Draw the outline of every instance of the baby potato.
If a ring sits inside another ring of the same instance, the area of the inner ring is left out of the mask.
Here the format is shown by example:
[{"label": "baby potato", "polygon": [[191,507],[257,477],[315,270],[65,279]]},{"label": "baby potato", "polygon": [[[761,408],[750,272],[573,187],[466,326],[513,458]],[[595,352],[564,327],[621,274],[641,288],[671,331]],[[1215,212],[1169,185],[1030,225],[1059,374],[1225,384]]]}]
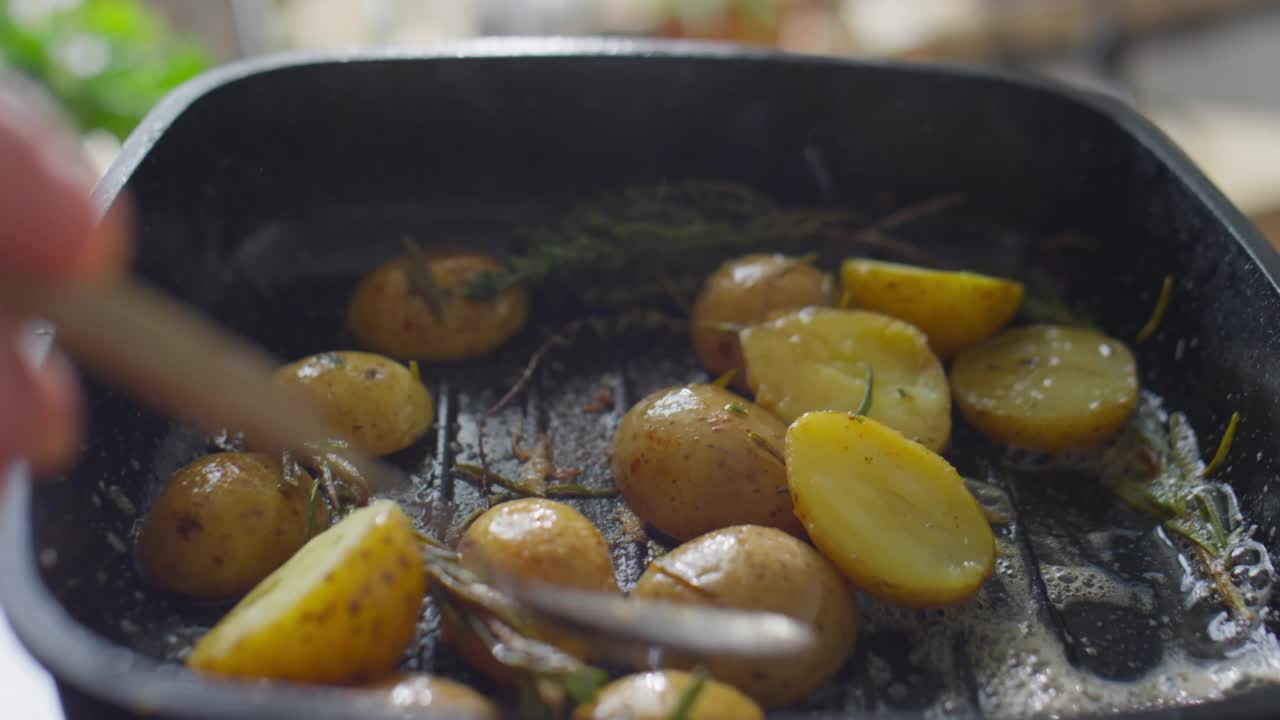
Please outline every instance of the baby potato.
[{"label": "baby potato", "polygon": [[[599,530],[581,513],[568,504],[541,498],[526,498],[502,503],[481,514],[466,530],[458,545],[463,566],[482,576],[490,569],[533,580],[582,590],[618,592],[609,545]],[[500,683],[511,682],[511,672],[496,660],[470,631],[447,621],[443,627],[446,640],[468,664]],[[547,642],[572,655],[582,657],[587,651],[580,640],[551,628],[541,628],[540,633]]]},{"label": "baby potato", "polygon": [[865,311],[810,308],[785,314],[769,322],[740,332],[748,379],[758,403],[789,423],[805,412],[820,410],[858,411],[871,385],[871,400],[867,414],[940,453],[946,446],[951,430],[951,393],[940,361],[929,349],[925,335],[916,327],[882,314]]},{"label": "baby potato", "polygon": [[231,677],[281,680],[308,683],[357,683],[384,676],[394,668],[413,639],[426,590],[426,578],[415,528],[403,511],[392,501],[378,500],[354,512],[312,540],[262,582],[196,643],[186,662],[193,670]]},{"label": "baby potato", "polygon": [[479,693],[466,685],[441,677],[419,673],[396,673],[379,682],[361,687],[362,691],[377,698],[377,705],[411,714],[450,717],[456,716],[479,720],[498,720],[500,713],[496,705]]},{"label": "baby potato", "polygon": [[322,499],[311,500],[312,479],[299,468],[295,484],[283,481],[281,458],[263,453],[227,453],[203,456],[177,471],[150,509],[139,533],[139,558],[144,575],[158,587],[196,598],[213,600],[234,597],[246,592],[286,561],[312,535],[329,527],[328,507]]},{"label": "baby potato", "polygon": [[659,390],[640,401],[624,415],[613,440],[612,465],[615,481],[630,507],[640,518],[670,537],[685,541],[713,530],[737,524],[769,525],[798,535],[801,530],[786,492],[786,475],[780,456],[785,427],[782,422],[753,403],[714,385],[692,385]]},{"label": "baby potato", "polygon": [[567,504],[542,498],[526,498],[501,503],[482,514],[468,527],[458,545],[462,565],[482,575],[489,568],[521,577],[577,589],[610,592],[618,592],[609,545],[599,530],[579,511]]},{"label": "baby potato", "polygon": [[961,354],[952,366],[951,381],[959,409],[966,419],[991,439],[1006,444],[1038,451],[1054,452],[1089,449],[1105,442],[1122,428],[1135,407],[1139,386],[1136,363],[1125,343],[1089,329],[1048,325],[1036,325],[1009,330]]},{"label": "baby potato", "polygon": [[951,358],[959,351],[991,336],[1005,326],[1017,310],[1023,294],[1023,286],[1019,283],[968,272],[948,272],[895,263],[861,259],[849,259],[842,264],[841,273],[845,296],[853,307],[879,312],[913,324],[927,334],[930,349],[943,358]]},{"label": "baby potato", "polygon": [[[573,716],[573,720],[670,720],[693,683],[693,675],[683,671],[667,670],[629,675],[614,681],[599,690],[592,702],[578,707]],[[683,717],[687,720],[764,720],[764,712],[756,703],[732,687],[707,678]]]},{"label": "baby potato", "polygon": [[742,356],[737,333],[729,328],[739,325],[751,325],[765,320],[772,312],[815,306],[831,306],[834,302],[832,277],[804,260],[779,254],[752,254],[726,262],[706,279],[692,309],[691,338],[697,356],[708,371],[716,376],[737,369],[734,384],[745,391]]},{"label": "baby potato", "polygon": [[969,598],[992,572],[995,559],[995,539],[981,508],[965,486],[962,478],[943,458],[874,419],[835,412],[815,412],[804,415],[789,427],[785,444],[788,478],[797,513],[814,543],[858,589],[888,602],[914,607],[952,605]]},{"label": "baby potato", "polygon": [[313,355],[280,368],[276,373],[277,382],[299,390],[310,399],[333,428],[366,452],[376,455],[386,455],[406,448],[424,435],[433,423],[434,404],[429,391],[406,367],[384,356],[364,352],[344,351]]},{"label": "baby potato", "polygon": [[[404,360],[448,361],[487,355],[522,327],[527,319],[528,303],[526,292],[520,287],[509,288],[488,299],[472,299],[465,296],[466,286],[479,274],[502,270],[502,264],[485,254],[455,250],[428,250],[419,255],[396,258],[374,270],[360,282],[353,296],[348,313],[349,326],[361,345],[370,350]],[[414,278],[428,272],[434,284],[435,304],[428,300]]]},{"label": "baby potato", "polygon": [[781,663],[774,660],[749,661],[738,658],[696,657],[671,658],[671,667],[686,667],[704,664],[715,679],[732,685],[767,708],[782,706],[799,700],[826,682],[842,665],[854,646],[858,615],[846,582],[829,561],[804,542],[773,528],[745,525],[716,530],[686,543],[653,561],[635,587],[631,597],[781,613],[813,626],[820,643],[807,654]]}]

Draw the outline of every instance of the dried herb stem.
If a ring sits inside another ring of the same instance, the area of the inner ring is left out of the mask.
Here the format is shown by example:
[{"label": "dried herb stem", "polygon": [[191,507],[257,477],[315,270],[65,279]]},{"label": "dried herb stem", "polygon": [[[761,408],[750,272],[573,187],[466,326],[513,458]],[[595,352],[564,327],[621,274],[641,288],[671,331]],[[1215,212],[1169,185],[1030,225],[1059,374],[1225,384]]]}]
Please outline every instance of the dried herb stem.
[{"label": "dried herb stem", "polygon": [[1233,412],[1215,453],[1213,457],[1201,474],[1201,477],[1207,477],[1211,475],[1222,466],[1231,448],[1240,418],[1239,412]]},{"label": "dried herb stem", "polygon": [[1152,337],[1159,328],[1166,314],[1171,301],[1174,285],[1173,277],[1167,274],[1163,279],[1157,302],[1150,317],[1135,337],[1136,342],[1141,343]]}]

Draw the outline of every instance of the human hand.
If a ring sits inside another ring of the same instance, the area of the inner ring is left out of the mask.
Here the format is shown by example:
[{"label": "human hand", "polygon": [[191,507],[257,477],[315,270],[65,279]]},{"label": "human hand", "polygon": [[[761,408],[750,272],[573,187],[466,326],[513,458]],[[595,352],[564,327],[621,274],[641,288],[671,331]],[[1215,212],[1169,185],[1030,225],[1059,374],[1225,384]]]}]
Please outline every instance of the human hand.
[{"label": "human hand", "polygon": [[[127,260],[128,244],[123,204],[100,221],[90,196],[94,175],[81,156],[75,134],[68,130],[44,98],[11,79],[0,77],[0,284],[7,275],[49,284],[91,282],[117,272]],[[52,470],[69,460],[79,440],[80,412],[77,386],[68,361],[55,352],[39,367],[21,351],[19,339],[23,319],[0,308],[0,481],[5,467],[16,458],[27,457],[38,471]]]}]

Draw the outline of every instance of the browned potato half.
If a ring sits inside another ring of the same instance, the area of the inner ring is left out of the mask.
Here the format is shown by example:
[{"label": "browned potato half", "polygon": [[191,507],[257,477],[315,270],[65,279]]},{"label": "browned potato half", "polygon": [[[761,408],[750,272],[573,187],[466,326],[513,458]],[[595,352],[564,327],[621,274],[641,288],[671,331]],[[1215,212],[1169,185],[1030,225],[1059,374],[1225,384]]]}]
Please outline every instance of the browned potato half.
[{"label": "browned potato half", "polygon": [[992,439],[1013,446],[1050,452],[1088,449],[1102,444],[1122,428],[1135,407],[1139,386],[1136,363],[1125,343],[1089,329],[1048,325],[1036,325],[1009,330],[959,355],[952,368],[951,382],[958,407],[967,420]]},{"label": "browned potato half", "polygon": [[434,404],[429,391],[406,367],[384,356],[364,352],[344,351],[313,355],[280,368],[276,374],[277,382],[297,389],[309,398],[335,430],[367,452],[376,455],[390,454],[408,447],[424,435],[433,423]]},{"label": "browned potato half", "polygon": [[[468,527],[458,545],[463,566],[481,575],[490,569],[537,581],[591,591],[618,592],[609,545],[600,532],[587,518],[569,504],[541,498],[527,498],[502,503],[485,512]],[[495,660],[469,629],[445,623],[445,638],[466,662],[498,682],[510,683],[512,673]],[[540,632],[546,641],[573,655],[584,656],[586,649],[578,639],[544,627]]]},{"label": "browned potato half", "polygon": [[[447,361],[486,355],[499,346],[524,325],[528,310],[527,296],[523,288],[513,287],[487,299],[470,299],[463,294],[469,282],[477,275],[502,269],[501,263],[489,256],[467,251],[432,250],[424,253],[422,258],[402,257],[390,261],[367,275],[357,287],[349,309],[349,326],[361,345],[369,350],[405,360]],[[425,289],[414,279],[428,272],[434,289]]]},{"label": "browned potato half", "polygon": [[200,599],[225,599],[245,593],[282,564],[313,535],[329,527],[329,510],[323,500],[311,498],[312,480],[300,469],[293,483],[284,481],[280,457],[261,453],[219,453],[197,459],[175,473],[146,516],[138,538],[140,563],[147,578],[162,588]]},{"label": "browned potato half", "polygon": [[786,491],[786,477],[780,454],[785,430],[783,423],[762,408],[728,391],[710,384],[668,388],[647,396],[628,411],[621,422],[613,440],[612,466],[616,483],[636,515],[663,533],[684,541],[716,529],[739,524],[769,525],[798,535],[801,531]]},{"label": "browned potato half", "polygon": [[781,613],[813,626],[820,644],[806,655],[779,662],[773,660],[749,661],[736,658],[699,657],[671,658],[670,667],[688,668],[702,662],[714,678],[736,687],[768,709],[798,701],[827,681],[842,665],[854,646],[858,617],[854,601],[843,578],[829,561],[807,544],[777,529],[746,525],[717,530],[686,543],[654,561],[636,585],[631,597]]},{"label": "browned potato half", "polygon": [[1020,283],[969,272],[942,271],[895,263],[862,259],[849,259],[842,264],[841,273],[845,296],[853,307],[884,313],[915,325],[926,334],[932,350],[943,358],[953,357],[957,352],[989,337],[1005,326],[1017,310],[1023,294],[1023,287]]},{"label": "browned potato half", "polygon": [[703,365],[712,375],[720,375],[730,370],[738,371],[733,381],[738,388],[746,389],[741,352],[735,327],[761,322],[775,311],[815,306],[831,306],[834,302],[832,277],[803,259],[777,254],[752,254],[726,262],[706,279],[694,304],[691,320],[691,333],[694,349]]},{"label": "browned potato half", "polygon": [[836,412],[813,412],[803,416],[787,429],[786,452],[789,481],[797,512],[814,543],[860,590],[892,603],[916,607],[951,605],[968,599],[992,572],[995,561],[995,541],[987,519],[959,475],[943,458],[875,420]]},{"label": "browned potato half", "polygon": [[[694,676],[687,672],[667,670],[636,674],[623,677],[601,688],[591,702],[578,707],[573,716],[574,720],[669,720],[694,685]],[[756,703],[732,687],[707,678],[695,692],[683,718],[687,720],[764,720],[764,713]]]},{"label": "browned potato half", "polygon": [[951,393],[941,363],[928,347],[926,336],[915,326],[882,314],[866,311],[811,308],[787,313],[741,333],[748,380],[758,403],[789,423],[806,412],[822,410],[857,412],[868,399],[867,415],[885,423],[939,453],[946,447],[951,428]]},{"label": "browned potato half", "polygon": [[579,511],[567,504],[542,498],[526,498],[502,503],[480,515],[466,530],[458,545],[463,565],[480,574],[488,568],[535,580],[579,589],[618,592],[609,546],[600,531]]},{"label": "browned potato half", "polygon": [[491,701],[467,685],[441,677],[419,673],[399,673],[362,688],[371,698],[375,707],[384,709],[389,708],[411,714],[448,717],[465,717],[471,720],[497,720],[500,716],[498,707]]},{"label": "browned potato half", "polygon": [[426,577],[416,531],[409,517],[392,501],[376,500],[312,539],[287,562],[259,584],[197,642],[186,662],[192,669],[202,672],[245,679],[272,679],[306,683],[363,683],[390,673],[413,640],[426,591]]}]

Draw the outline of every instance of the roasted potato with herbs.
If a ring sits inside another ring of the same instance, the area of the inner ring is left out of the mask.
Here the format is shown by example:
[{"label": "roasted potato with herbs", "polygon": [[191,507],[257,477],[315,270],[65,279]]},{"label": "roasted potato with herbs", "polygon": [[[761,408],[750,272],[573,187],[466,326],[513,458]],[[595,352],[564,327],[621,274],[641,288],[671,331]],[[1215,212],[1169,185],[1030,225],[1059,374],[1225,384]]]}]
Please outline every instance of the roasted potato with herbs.
[{"label": "roasted potato with herbs", "polygon": [[851,307],[879,312],[915,325],[926,334],[930,348],[942,358],[951,358],[959,351],[993,335],[1007,324],[1017,310],[1023,296],[1023,286],[1019,283],[974,273],[943,271],[889,262],[861,259],[849,259],[842,264],[841,273],[845,299]]},{"label": "roasted potato with herbs", "polygon": [[[541,498],[526,498],[501,503],[482,514],[468,527],[458,545],[462,565],[481,576],[493,570],[536,581],[590,591],[618,592],[609,544],[592,522],[569,504]],[[444,626],[446,639],[470,665],[499,682],[510,682],[512,673],[492,657],[471,631],[447,621]],[[585,648],[579,640],[550,628],[539,631],[547,642],[575,656],[585,655]]]},{"label": "roasted potato with herbs", "polygon": [[441,677],[420,673],[397,673],[360,689],[374,700],[375,707],[389,708],[411,714],[419,714],[449,717],[457,716],[476,719],[498,720],[500,716],[499,708],[483,695],[464,684]]},{"label": "roasted potato with herbs", "polygon": [[951,430],[951,392],[940,361],[929,349],[925,335],[912,325],[882,314],[866,311],[812,308],[784,314],[766,323],[742,331],[741,336],[749,383],[759,404],[789,423],[806,412],[820,410],[859,412],[867,401],[866,414],[891,426],[936,451],[945,449]]},{"label": "roasted potato with herbs", "polygon": [[952,368],[951,383],[961,414],[984,434],[998,442],[1027,449],[1051,452],[1083,450],[1100,445],[1120,431],[1135,407],[1139,388],[1136,361],[1125,343],[1089,329],[1048,325],[1035,325],[1009,330],[959,355]]},{"label": "roasted potato with herbs", "polygon": [[836,412],[812,412],[801,417],[787,430],[786,455],[789,483],[796,511],[813,542],[858,589],[888,602],[913,607],[945,606],[962,602],[973,594],[991,573],[995,562],[995,541],[987,519],[955,469],[944,458],[871,418]]},{"label": "roasted potato with herbs", "polygon": [[745,525],[717,530],[690,541],[655,559],[636,585],[631,596],[637,598],[777,612],[813,626],[820,644],[806,655],[779,662],[773,660],[751,661],[735,658],[697,657],[669,658],[669,667],[688,667],[703,663],[715,679],[733,686],[767,708],[783,706],[803,698],[830,678],[842,665],[854,646],[858,614],[845,580],[830,562],[807,544],[774,528]]},{"label": "roasted potato with herbs", "polygon": [[[614,681],[599,690],[591,702],[578,707],[573,716],[573,720],[670,720],[694,684],[694,675],[673,669],[629,675]],[[764,720],[764,712],[757,704],[734,688],[708,678],[696,692],[683,720]]]},{"label": "roasted potato with herbs", "polygon": [[786,476],[780,454],[786,426],[761,407],[713,384],[666,388],[643,399],[627,412],[615,433],[611,460],[615,481],[631,509],[644,521],[677,540],[688,540],[713,530],[739,524],[769,525],[799,535],[800,527],[786,492]]},{"label": "roasted potato with herbs", "polygon": [[371,353],[344,351],[313,355],[280,368],[276,373],[277,382],[296,389],[308,398],[334,429],[366,452],[376,455],[390,454],[410,446],[427,432],[434,420],[434,403],[429,391],[408,368],[389,358]]},{"label": "roasted potato with herbs", "polygon": [[373,271],[362,279],[353,295],[348,314],[349,327],[362,346],[370,350],[403,360],[450,361],[487,355],[524,326],[529,304],[526,293],[521,287],[512,287],[486,299],[473,299],[466,296],[467,285],[478,275],[502,270],[501,263],[488,255],[460,250],[432,249],[393,259]]},{"label": "roasted potato with herbs", "polygon": [[426,577],[415,528],[408,516],[392,501],[378,500],[354,512],[313,539],[248,594],[196,644],[186,662],[192,669],[212,674],[251,679],[270,679],[309,683],[359,683],[390,674],[413,639],[426,590]]},{"label": "roasted potato with herbs", "polygon": [[707,371],[717,376],[735,369],[734,385],[745,390],[742,355],[736,328],[761,322],[773,312],[815,306],[829,306],[834,303],[833,282],[829,274],[819,270],[806,260],[779,254],[752,254],[726,262],[705,280],[691,312],[691,338],[696,354]]},{"label": "roasted potato with herbs", "polygon": [[285,480],[279,455],[230,452],[203,456],[177,471],[149,510],[138,537],[138,555],[144,575],[158,587],[196,598],[212,600],[231,598],[247,592],[287,560],[309,537],[329,527],[329,510],[323,499],[311,497],[313,480],[300,468],[290,483]]}]

